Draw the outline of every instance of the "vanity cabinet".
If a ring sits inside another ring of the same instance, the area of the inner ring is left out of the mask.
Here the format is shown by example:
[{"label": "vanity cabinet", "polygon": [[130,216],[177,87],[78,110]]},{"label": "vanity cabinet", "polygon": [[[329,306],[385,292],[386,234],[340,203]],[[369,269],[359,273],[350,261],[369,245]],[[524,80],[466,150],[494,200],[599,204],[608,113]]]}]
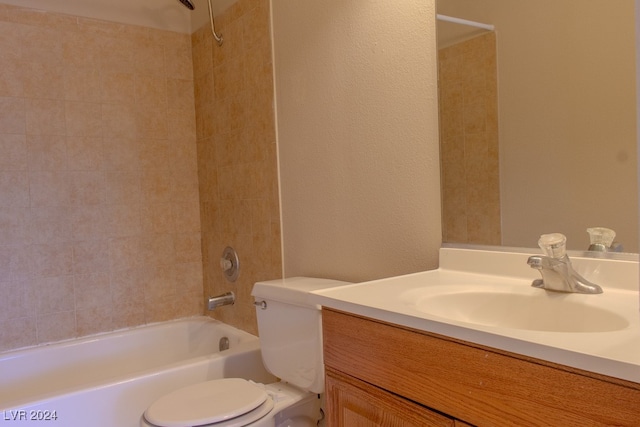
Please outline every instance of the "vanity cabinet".
[{"label": "vanity cabinet", "polygon": [[449,338],[325,308],[323,314],[324,359],[326,368],[326,410],[328,427],[401,426],[564,426],[640,426],[640,385],[634,383]]},{"label": "vanity cabinet", "polygon": [[330,425],[337,426],[361,427],[372,426],[405,427],[454,427],[453,420],[410,401],[353,378],[330,369],[327,371],[326,384],[327,396],[331,396],[330,411]]}]

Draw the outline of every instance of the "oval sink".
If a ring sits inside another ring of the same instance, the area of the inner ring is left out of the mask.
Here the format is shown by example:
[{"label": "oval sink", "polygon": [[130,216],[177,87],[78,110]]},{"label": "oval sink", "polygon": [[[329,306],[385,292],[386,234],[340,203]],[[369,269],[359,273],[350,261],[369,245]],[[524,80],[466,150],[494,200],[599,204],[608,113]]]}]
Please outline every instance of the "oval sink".
[{"label": "oval sink", "polygon": [[609,332],[623,329],[629,326],[629,322],[622,316],[610,310],[598,306],[598,296],[547,292],[542,290],[532,288],[501,291],[494,289],[474,289],[468,286],[452,286],[437,287],[419,295],[413,290],[413,296],[405,295],[404,300],[421,312],[456,321],[494,327],[536,331],[563,332],[571,333],[582,332]]}]

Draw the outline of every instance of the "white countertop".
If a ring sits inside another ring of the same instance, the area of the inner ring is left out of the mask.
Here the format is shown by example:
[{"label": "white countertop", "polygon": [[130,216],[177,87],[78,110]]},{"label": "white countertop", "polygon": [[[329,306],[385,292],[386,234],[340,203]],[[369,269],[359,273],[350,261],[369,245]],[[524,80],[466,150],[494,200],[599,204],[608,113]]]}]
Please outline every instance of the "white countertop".
[{"label": "white countertop", "polygon": [[527,257],[538,252],[518,252],[448,248],[442,248],[440,254],[440,269],[313,292],[312,301],[323,306],[391,323],[441,335],[614,377],[640,383],[640,320],[638,282],[639,272],[637,259],[629,260],[593,259],[570,255],[575,269],[587,279],[602,286],[604,293],[596,295],[561,294],[562,298],[597,307],[602,307],[624,318],[629,324],[618,330],[602,332],[558,332],[488,326],[442,317],[417,308],[415,303],[408,299],[413,295],[419,295],[426,287],[457,286],[481,286],[488,285],[512,289],[527,292],[548,292],[530,287],[533,279],[540,278],[539,273],[526,264]]}]

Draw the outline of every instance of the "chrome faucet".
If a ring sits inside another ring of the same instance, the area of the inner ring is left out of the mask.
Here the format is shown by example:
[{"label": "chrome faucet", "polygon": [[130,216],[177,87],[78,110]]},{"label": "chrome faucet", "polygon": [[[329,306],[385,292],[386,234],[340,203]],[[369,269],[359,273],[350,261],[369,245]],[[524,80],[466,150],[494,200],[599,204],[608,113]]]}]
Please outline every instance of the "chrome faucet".
[{"label": "chrome faucet", "polygon": [[623,248],[621,244],[614,241],[616,234],[614,230],[602,227],[591,227],[586,230],[590,238],[590,246],[588,247],[588,251],[597,252],[622,252]]},{"label": "chrome faucet", "polygon": [[547,256],[530,256],[527,262],[530,267],[540,271],[542,278],[533,281],[532,286],[552,291],[591,294],[598,294],[603,292],[601,287],[587,280],[575,271],[566,252],[566,237],[559,233],[541,235],[538,243],[540,247]]}]

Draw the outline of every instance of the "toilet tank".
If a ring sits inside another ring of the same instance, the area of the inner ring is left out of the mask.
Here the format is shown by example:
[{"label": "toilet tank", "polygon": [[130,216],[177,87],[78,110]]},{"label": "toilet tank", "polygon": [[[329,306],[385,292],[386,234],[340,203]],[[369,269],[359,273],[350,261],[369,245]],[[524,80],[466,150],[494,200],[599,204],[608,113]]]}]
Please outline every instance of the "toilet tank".
[{"label": "toilet tank", "polygon": [[254,285],[252,293],[256,302],[257,321],[263,361],[268,371],[283,380],[305,390],[317,393],[324,393],[324,373],[320,306],[310,302],[310,291],[346,285],[350,283],[326,279],[295,277],[285,279],[259,282]]}]

